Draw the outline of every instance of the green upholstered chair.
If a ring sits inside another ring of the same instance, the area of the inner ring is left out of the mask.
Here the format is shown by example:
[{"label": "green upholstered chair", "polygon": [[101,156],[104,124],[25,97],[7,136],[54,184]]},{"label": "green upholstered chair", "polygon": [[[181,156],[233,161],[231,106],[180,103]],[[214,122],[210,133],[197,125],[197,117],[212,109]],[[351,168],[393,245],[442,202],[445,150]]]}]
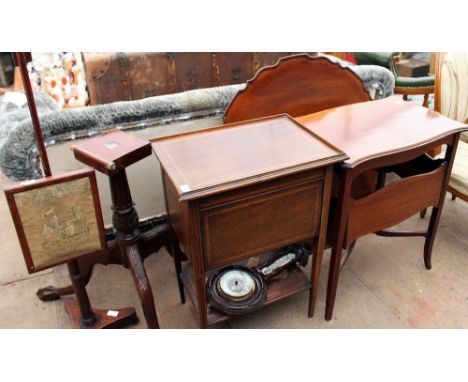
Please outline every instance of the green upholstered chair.
[{"label": "green upholstered chair", "polygon": [[424,95],[424,99],[423,106],[428,107],[430,94],[434,93],[434,76],[414,77],[409,77],[399,76],[396,63],[398,62],[400,56],[400,52],[351,52],[355,59],[358,65],[377,65],[385,67],[393,73],[395,77],[395,83],[394,94],[402,94],[404,99],[407,100],[409,95]]}]

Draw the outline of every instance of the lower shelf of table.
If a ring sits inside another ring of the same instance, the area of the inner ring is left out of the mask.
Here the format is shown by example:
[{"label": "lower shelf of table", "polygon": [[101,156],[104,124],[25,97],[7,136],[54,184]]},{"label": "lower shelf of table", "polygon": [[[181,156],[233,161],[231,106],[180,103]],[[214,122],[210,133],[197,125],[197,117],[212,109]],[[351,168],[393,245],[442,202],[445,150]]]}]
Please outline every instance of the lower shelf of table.
[{"label": "lower shelf of table", "polygon": [[[282,272],[287,273],[287,276],[279,279],[275,279],[268,281],[268,288],[266,300],[264,306],[266,306],[298,293],[310,289],[311,285],[307,277],[299,267],[293,267]],[[181,275],[185,290],[188,297],[187,301],[195,317],[198,319],[199,315],[197,304],[194,274],[192,268],[189,266]],[[217,311],[208,303],[208,325],[212,325],[218,323],[231,319],[233,317],[221,313]]]}]

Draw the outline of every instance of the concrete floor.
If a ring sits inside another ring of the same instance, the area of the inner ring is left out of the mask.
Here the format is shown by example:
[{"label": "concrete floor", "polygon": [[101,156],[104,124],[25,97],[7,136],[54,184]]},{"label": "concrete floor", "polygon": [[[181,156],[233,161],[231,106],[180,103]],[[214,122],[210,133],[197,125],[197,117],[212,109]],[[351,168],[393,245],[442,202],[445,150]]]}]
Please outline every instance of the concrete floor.
[{"label": "concrete floor", "polygon": [[[468,204],[458,200],[453,202],[447,197],[433,253],[433,270],[425,270],[422,257],[423,240],[419,238],[385,238],[369,235],[359,240],[353,253],[341,274],[333,319],[329,322],[324,320],[326,282],[330,251],[325,252],[321,283],[315,318],[307,318],[308,293],[304,292],[252,314],[235,319],[217,327],[224,328],[468,328]],[[2,264],[0,268],[0,328],[69,328],[69,320],[61,301],[42,302],[35,295],[37,288],[49,285],[63,285],[68,283],[66,268],[62,267],[28,276],[3,193],[0,193],[0,236]],[[165,328],[195,328],[196,324],[188,306],[179,304],[176,280],[171,257],[163,250],[148,258],[145,264],[152,285],[161,326]],[[130,272],[118,266],[97,266],[87,289],[94,307],[116,308],[133,305],[142,321],[133,328],[146,328],[138,297],[133,285]],[[429,221],[415,216],[401,226],[424,228]],[[6,183],[5,178],[0,174],[0,183]]]}]

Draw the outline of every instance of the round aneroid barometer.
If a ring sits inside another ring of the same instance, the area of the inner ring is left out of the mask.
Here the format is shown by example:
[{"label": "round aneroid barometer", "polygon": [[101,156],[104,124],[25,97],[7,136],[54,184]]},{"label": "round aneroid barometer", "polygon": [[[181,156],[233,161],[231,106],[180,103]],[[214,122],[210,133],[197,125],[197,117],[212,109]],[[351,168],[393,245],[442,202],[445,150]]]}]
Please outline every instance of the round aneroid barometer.
[{"label": "round aneroid barometer", "polygon": [[212,273],[208,279],[207,286],[208,297],[213,307],[217,310],[228,315],[238,315],[243,314],[257,310],[265,303],[267,291],[267,281],[272,279],[279,273],[289,267],[299,265],[306,266],[310,255],[310,247],[306,244],[293,244],[279,250],[276,256],[255,268],[250,268],[239,265],[233,265],[222,268]]},{"label": "round aneroid barometer", "polygon": [[250,274],[250,273],[243,270],[229,270],[221,274],[218,280],[217,285],[218,290],[226,297],[239,300],[247,298],[254,292],[256,286],[254,278]]},{"label": "round aneroid barometer", "polygon": [[255,270],[240,266],[233,265],[223,268],[211,274],[207,282],[208,294],[211,304],[220,312],[230,315],[238,315],[250,312],[260,308],[264,304],[266,297],[266,285],[262,276]]}]

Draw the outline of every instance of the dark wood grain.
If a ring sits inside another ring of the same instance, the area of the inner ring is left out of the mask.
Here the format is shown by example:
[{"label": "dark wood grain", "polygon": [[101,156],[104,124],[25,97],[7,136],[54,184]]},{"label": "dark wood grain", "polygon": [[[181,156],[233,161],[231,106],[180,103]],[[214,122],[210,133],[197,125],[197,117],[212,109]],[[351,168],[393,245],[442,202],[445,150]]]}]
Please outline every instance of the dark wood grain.
[{"label": "dark wood grain", "polygon": [[172,182],[164,171],[162,171],[163,182],[165,198],[166,209],[171,226],[177,236],[179,245],[184,253],[190,258],[191,254],[188,250],[189,246],[189,226],[188,228],[189,220],[189,216],[188,203],[179,203],[179,194]]},{"label": "dark wood grain", "polygon": [[[382,100],[338,107],[298,118],[301,123],[312,131],[332,142],[351,157],[343,163],[335,179],[338,198],[334,221],[339,223],[334,226],[335,232],[331,235],[332,251],[327,289],[326,320],[332,319],[340,270],[350,255],[357,239],[364,234],[375,232],[382,234],[381,230],[397,224],[428,206],[434,206],[427,232],[416,231],[412,232],[384,231],[384,236],[421,236],[425,237],[424,252],[424,260],[426,268],[431,269],[431,255],[448,181],[458,140],[459,134],[467,128],[464,124],[451,120],[423,107],[404,102],[394,97]],[[378,176],[377,188],[366,194],[357,195],[353,193],[353,188],[362,176],[370,171],[377,173],[394,171],[405,178],[385,186],[382,175]],[[447,153],[443,161],[429,159],[425,153],[442,144],[448,145]]]},{"label": "dark wood grain", "polygon": [[[266,306],[282,300],[293,295],[304,291],[310,289],[311,285],[305,274],[297,267],[295,267],[282,271],[287,275],[284,277],[279,277],[269,282],[266,300],[263,306]],[[194,273],[191,267],[188,267],[181,275],[185,289],[190,299],[188,299],[190,308],[197,319],[200,317],[200,312],[197,305]],[[212,325],[229,320],[231,317],[217,311],[209,304],[207,306],[207,325]]]},{"label": "dark wood grain", "polygon": [[[93,308],[93,312],[96,319],[93,323],[86,325],[80,319],[80,311],[78,303],[74,298],[63,298],[63,302],[66,310],[69,315],[71,322],[71,329],[116,329],[126,327],[126,326],[138,323],[138,319],[134,308],[128,307],[127,308],[111,309]],[[109,311],[118,312],[115,317],[109,315]]]},{"label": "dark wood grain", "polygon": [[83,58],[90,101],[92,105],[105,104],[117,101],[137,100],[148,97],[195,89],[217,86],[243,83],[250,79],[257,70],[266,65],[276,64],[278,58],[294,54],[285,52],[142,52],[90,53],[83,53]]},{"label": "dark wood grain", "polygon": [[213,85],[212,80],[214,76],[213,73],[215,69],[213,65],[213,54],[209,52],[200,52],[196,53],[196,59],[194,59],[195,54],[191,52],[177,52],[175,55],[175,79],[176,91],[178,92],[196,89],[208,88]]},{"label": "dark wood grain", "polygon": [[447,169],[442,165],[432,173],[416,175],[396,181],[363,198],[351,201],[349,208],[349,227],[346,242],[348,247],[354,240],[363,235],[381,230],[395,225],[409,218],[423,209],[430,206],[438,205],[442,183]]},{"label": "dark wood grain", "polygon": [[[350,156],[334,175],[332,195],[337,196],[336,207],[331,211],[332,215],[329,236],[332,250],[327,293],[326,320],[331,320],[340,270],[354,248],[356,238],[365,233],[375,232],[404,219],[425,205],[435,205],[428,230],[424,233],[425,241],[424,256],[426,267],[431,268],[430,259],[435,235],[441,212],[441,201],[446,189],[445,185],[456,145],[456,137],[466,126],[448,119],[435,112],[407,103],[395,97],[372,102],[360,79],[349,70],[331,62],[325,58],[311,58],[303,55],[281,59],[276,65],[261,70],[231,102],[225,113],[225,123],[231,123],[281,113],[288,113],[313,132],[330,142]],[[430,150],[442,144],[447,144],[449,149],[443,165],[434,174],[427,174],[428,165],[433,172],[441,163],[435,161],[418,168],[414,164]],[[411,172],[410,176],[399,183],[385,187],[385,171],[400,165],[399,172]],[[401,236],[422,236],[419,232],[402,232]],[[355,219],[348,219],[352,205]],[[411,191],[420,196],[411,200]],[[423,195],[424,187],[431,187],[430,191]],[[398,232],[393,231],[388,235],[397,236]],[[309,307],[309,315],[313,315],[313,308]],[[311,306],[315,298],[311,293]]]},{"label": "dark wood grain", "polygon": [[466,125],[443,116],[438,113],[408,102],[404,102],[395,95],[381,100],[350,105],[329,109],[310,115],[297,118],[300,123],[344,151],[350,157],[345,163],[349,166],[354,166],[378,157],[409,150],[463,130]]},{"label": "dark wood grain", "polygon": [[[313,250],[314,255],[312,259],[311,276],[311,281],[312,283],[309,295],[309,302],[308,313],[309,317],[313,317],[318,293],[323,254],[327,239],[327,230],[329,222],[329,203],[323,203],[320,216],[320,224],[319,222],[320,231],[315,241],[315,246]],[[333,176],[333,165],[327,168],[325,177],[323,195],[330,195],[332,186]]]},{"label": "dark wood grain", "polygon": [[282,175],[314,168],[340,161],[346,156],[327,142],[310,132],[287,115],[281,115],[238,123],[225,125],[204,130],[167,137],[152,139],[152,148],[175,187],[181,200],[187,200],[272,179]]},{"label": "dark wood grain", "polygon": [[211,208],[201,209],[200,213],[206,270],[215,268],[278,248],[316,236],[318,233],[323,190],[323,178],[317,181],[255,195],[247,199],[240,197],[237,201],[224,203]]},{"label": "dark wood grain", "polygon": [[438,203],[434,203],[427,232],[428,232],[424,245],[424,261],[426,269],[432,269],[432,251],[443,207],[445,200],[445,196],[448,186],[458,144],[460,137],[460,133],[452,135],[452,141],[447,146],[443,164],[447,167],[444,176],[440,191]]},{"label": "dark wood grain", "polygon": [[[277,64],[280,58],[291,55],[296,54],[292,52],[288,53],[284,52],[278,53],[280,52],[253,52],[253,63],[254,73],[255,73],[262,68],[266,66],[271,66]],[[315,53],[309,53],[312,56],[317,54]]]},{"label": "dark wood grain", "polygon": [[266,67],[259,71],[253,79],[248,81],[247,87],[235,96],[226,110],[224,117],[224,123],[230,123],[273,115],[285,113],[295,117],[313,113],[322,110],[333,107],[366,101],[371,99],[362,82],[358,76],[348,68],[345,68],[325,57],[313,57],[303,54],[283,58],[274,66]]},{"label": "dark wood grain", "polygon": [[173,55],[162,52],[149,52],[145,53],[127,52],[84,52],[83,59],[88,90],[90,97],[91,105],[104,104],[119,101],[135,100],[174,92],[176,88],[174,78],[174,60]]},{"label": "dark wood grain", "polygon": [[[94,264],[101,262],[106,263],[112,262],[123,265],[131,270],[135,286],[138,292],[147,324],[149,328],[159,328],[159,324],[150,283],[143,264],[144,259],[153,252],[158,250],[164,245],[171,246],[173,238],[172,230],[168,226],[164,226],[142,235],[138,229],[139,220],[130,191],[125,168],[151,153],[151,143],[118,131],[114,131],[103,136],[97,137],[72,148],[77,159],[94,167],[108,176],[111,192],[113,216],[112,220],[116,235],[115,251],[104,256],[96,257]],[[92,269],[93,264],[89,264],[87,269]],[[179,269],[177,263],[175,269]]]},{"label": "dark wood grain", "polygon": [[129,166],[134,163],[151,154],[151,148],[149,142],[132,135],[123,132],[119,130],[114,130],[107,133],[81,143],[70,147],[74,154],[75,158],[81,162],[95,168],[102,173],[109,174]]},{"label": "dark wood grain", "polygon": [[[331,192],[332,166],[346,158],[344,154],[314,134],[308,134],[306,129],[287,116],[282,115],[188,133],[152,141],[153,149],[160,160],[163,175],[166,205],[170,225],[179,238],[180,245],[190,260],[193,272],[187,285],[187,277],[180,275],[197,313],[196,317],[201,328],[225,318],[213,315],[207,301],[206,275],[210,270],[298,242],[311,241],[320,234],[324,236],[327,223],[323,210],[327,211]],[[272,302],[311,287],[303,275],[273,288],[268,301]],[[323,237],[318,244],[312,282],[316,293],[324,243]],[[309,312],[313,312],[315,299],[311,293]]]},{"label": "dark wood grain", "polygon": [[242,83],[253,76],[253,54],[250,52],[226,52],[228,53],[221,52],[213,53],[213,61],[215,81],[219,86]]}]

